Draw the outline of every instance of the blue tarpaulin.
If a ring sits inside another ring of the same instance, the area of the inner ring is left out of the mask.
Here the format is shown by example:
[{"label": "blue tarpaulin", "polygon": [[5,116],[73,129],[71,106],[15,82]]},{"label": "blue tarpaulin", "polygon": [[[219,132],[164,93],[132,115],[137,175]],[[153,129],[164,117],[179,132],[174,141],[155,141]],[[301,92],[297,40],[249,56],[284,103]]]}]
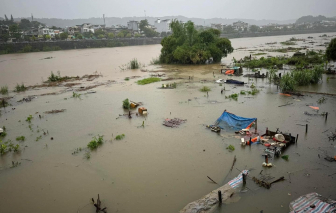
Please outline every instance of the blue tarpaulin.
[{"label": "blue tarpaulin", "polygon": [[216,124],[218,126],[222,128],[223,129],[229,130],[230,129],[237,131],[243,129],[245,129],[250,126],[253,122],[257,120],[257,118],[247,118],[241,117],[231,113],[224,111],[222,115],[217,119]]}]

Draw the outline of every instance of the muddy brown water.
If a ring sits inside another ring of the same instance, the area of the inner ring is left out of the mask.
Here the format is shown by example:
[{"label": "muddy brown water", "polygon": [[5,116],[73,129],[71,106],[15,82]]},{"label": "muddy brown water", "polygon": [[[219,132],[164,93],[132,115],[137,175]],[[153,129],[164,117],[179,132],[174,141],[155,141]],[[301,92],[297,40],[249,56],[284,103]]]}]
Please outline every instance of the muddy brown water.
[{"label": "muddy brown water", "polygon": [[[335,131],[336,117],[335,107],[336,99],[332,96],[324,96],[327,100],[323,105],[315,102],[324,95],[308,95],[301,97],[279,95],[277,88],[266,79],[252,79],[260,93],[250,98],[240,95],[237,101],[225,99],[227,95],[249,89],[252,81],[242,77],[232,77],[249,83],[244,86],[220,85],[212,83],[214,79],[229,78],[219,74],[219,65],[189,66],[148,66],[150,60],[159,55],[161,45],[77,50],[37,53],[0,55],[0,85],[8,85],[11,91],[18,82],[28,85],[39,84],[49,76],[51,71],[71,76],[90,74],[96,71],[104,76],[91,82],[83,81],[84,86],[103,82],[107,84],[93,89],[97,93],[89,94],[81,93],[81,99],[72,98],[71,90],[58,95],[38,96],[30,102],[18,103],[16,101],[28,96],[64,90],[64,87],[37,89],[18,94],[10,92],[12,107],[1,109],[0,126],[7,126],[7,135],[3,140],[10,140],[21,145],[21,153],[10,152],[0,157],[0,212],[96,212],[89,200],[100,194],[102,205],[107,207],[109,212],[177,212],[190,202],[196,200],[238,175],[238,170],[251,169],[250,176],[258,176],[261,171],[274,177],[285,176],[285,181],[273,184],[270,190],[261,188],[248,178],[247,185],[250,190],[239,192],[227,203],[216,209],[215,212],[289,212],[289,202],[304,194],[314,192],[336,199],[336,164],[323,160],[324,155],[336,156],[336,142],[329,141],[327,136]],[[279,129],[299,136],[298,143],[289,147],[284,154],[289,155],[289,162],[279,158],[273,160],[274,168],[262,168],[264,146],[258,145],[241,148],[239,139],[232,133],[223,131],[219,136],[205,128],[204,124],[212,124],[225,109],[242,117],[258,117],[258,129],[262,134],[267,127],[271,130]],[[177,80],[177,89],[161,90],[161,82],[142,86],[135,84],[138,79],[124,80],[127,76],[149,77],[149,72],[122,70],[118,67],[135,58],[145,65],[144,70],[171,70],[165,74],[174,77],[182,77],[186,80]],[[222,61],[230,64],[233,56],[238,59],[250,54],[249,50],[262,49],[266,42],[284,41],[294,36],[279,36],[275,37],[231,39],[236,51]],[[122,102],[125,98],[143,102],[149,113],[147,117],[119,118],[119,114],[123,114]],[[92,137],[98,135],[104,135],[105,143],[91,154],[90,160],[84,159],[85,151],[72,155],[77,148],[85,148]],[[329,79],[324,75],[320,84],[299,89],[321,92],[336,93],[336,79]],[[162,125],[163,119],[175,117],[188,120],[177,128],[167,128]],[[327,122],[323,116],[306,116],[303,112],[315,113],[308,105],[319,106],[320,112],[329,112]],[[318,34],[308,35],[295,35],[298,39],[313,36],[317,44],[328,42]],[[62,114],[43,114],[54,109],[67,109]],[[210,86],[209,96],[199,91],[202,86]],[[31,114],[34,118],[30,130],[25,119]],[[22,135],[26,137],[25,142],[17,142],[15,138]],[[234,169],[229,173],[235,154],[237,159]],[[230,152],[225,148],[232,143],[236,151]],[[123,140],[113,140],[119,134],[126,134]],[[11,169],[12,161],[21,162],[19,166]],[[220,184],[214,184],[208,180],[207,175]],[[207,83],[200,83],[199,79],[209,79]],[[50,135],[44,136],[41,130],[48,131]],[[193,81],[188,81],[188,76],[195,76]],[[287,103],[294,103],[288,106],[277,107]],[[145,121],[145,128],[138,127]],[[219,93],[224,86],[227,91]],[[305,135],[305,124],[309,125]],[[41,134],[43,139],[35,141]],[[245,69],[243,73],[253,73]],[[117,83],[107,83],[113,79]],[[306,45],[299,41],[298,46]],[[312,45],[315,49],[324,48]],[[269,55],[282,55],[276,52]],[[40,60],[47,57],[54,58]]]}]

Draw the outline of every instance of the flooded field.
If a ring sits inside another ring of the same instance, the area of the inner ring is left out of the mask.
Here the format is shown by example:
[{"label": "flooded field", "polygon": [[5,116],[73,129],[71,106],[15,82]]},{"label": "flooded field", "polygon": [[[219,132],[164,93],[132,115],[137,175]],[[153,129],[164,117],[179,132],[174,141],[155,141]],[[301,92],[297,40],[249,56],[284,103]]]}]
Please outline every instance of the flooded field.
[{"label": "flooded field", "polygon": [[[327,162],[323,157],[336,155],[336,142],[327,139],[335,131],[336,119],[336,96],[307,94],[300,96],[283,96],[274,84],[270,84],[267,79],[250,79],[243,77],[228,77],[220,74],[220,64],[196,66],[149,65],[151,59],[160,56],[160,45],[128,47],[78,50],[4,55],[0,55],[0,86],[8,85],[11,106],[1,109],[0,127],[5,126],[7,134],[3,141],[11,140],[15,144],[20,144],[20,152],[8,152],[0,157],[0,212],[75,212],[85,213],[96,212],[90,200],[100,194],[103,207],[107,206],[107,212],[160,212],[165,213],[178,212],[187,204],[202,197],[235,177],[244,169],[250,169],[249,177],[258,176],[261,171],[276,178],[284,176],[285,180],[275,184],[269,189],[259,187],[251,179],[247,179],[247,191],[238,192],[214,212],[289,212],[289,202],[312,191],[336,200],[336,162]],[[204,126],[213,124],[225,109],[241,117],[258,118],[258,130],[262,135],[267,127],[274,132],[277,128],[298,137],[298,143],[287,148],[284,154],[289,156],[288,162],[279,157],[271,161],[275,166],[271,168],[262,168],[264,148],[262,144],[240,147],[240,137],[231,132],[222,131],[219,135],[211,131]],[[231,39],[235,51],[221,62],[230,65],[233,57],[237,59],[272,48],[280,47],[282,42],[294,37],[307,39],[306,43],[300,40],[294,47],[308,46],[312,49],[326,49],[319,45],[330,41],[331,37],[322,38],[318,34],[253,38]],[[81,83],[74,86],[40,87],[19,93],[13,92],[15,84],[36,85],[46,81],[51,72],[59,71],[62,76],[82,76],[96,72],[103,75],[92,80],[85,79],[71,83]],[[146,117],[133,115],[132,119],[121,115],[129,112],[122,109],[122,101],[127,98],[136,102],[142,102],[149,111]],[[325,76],[318,85],[299,88],[300,90],[336,94],[336,79]],[[136,81],[157,73],[176,79],[171,81],[159,82],[146,85],[137,85]],[[224,97],[245,90],[249,90],[252,83],[261,91],[256,96],[240,95],[236,101]],[[104,144],[90,153],[86,148],[93,136],[104,135]],[[177,128],[169,128],[162,125],[165,118],[179,118],[188,120]],[[245,86],[215,84],[213,80],[231,78],[248,82]],[[137,70],[123,70],[124,65],[135,57],[145,66]],[[308,116],[303,113],[317,114],[310,106],[319,106],[319,113],[328,112],[328,120],[323,116]],[[159,89],[163,83],[177,83],[177,89]],[[264,57],[293,53],[268,52]],[[199,90],[203,85],[211,88],[207,95]],[[56,114],[43,113],[54,109],[66,111]],[[231,173],[230,170],[234,156],[238,159]],[[29,96],[35,96],[31,101],[17,102]],[[89,90],[79,91],[80,87],[97,86]],[[232,153],[226,149],[230,144],[236,147]],[[24,142],[16,141],[17,136],[25,136]],[[322,105],[316,102],[323,97],[327,100]],[[315,43],[308,43],[307,36],[312,36]],[[122,140],[116,140],[116,135],[126,135]],[[81,94],[79,98],[73,97],[73,92]],[[132,76],[138,76],[127,81],[123,79]],[[26,120],[29,115],[33,117],[30,123]],[[207,175],[219,184],[210,182]],[[244,69],[244,74],[253,72]],[[304,132],[308,123],[308,134]],[[273,42],[278,42],[273,45],[265,45]],[[335,36],[335,32],[326,35]],[[224,86],[226,91],[220,94]],[[278,107],[290,103],[291,105]]]}]

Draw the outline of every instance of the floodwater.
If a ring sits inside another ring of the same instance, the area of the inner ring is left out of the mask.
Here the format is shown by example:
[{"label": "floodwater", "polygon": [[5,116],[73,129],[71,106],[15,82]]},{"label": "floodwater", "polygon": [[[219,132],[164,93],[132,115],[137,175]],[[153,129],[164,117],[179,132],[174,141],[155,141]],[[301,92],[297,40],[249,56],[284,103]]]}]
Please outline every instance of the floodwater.
[{"label": "floodwater", "polygon": [[[60,71],[61,75],[82,76],[96,71],[104,76],[90,82],[82,81],[84,86],[102,82],[106,84],[93,89],[97,93],[89,94],[82,93],[81,99],[72,98],[72,90],[58,95],[38,96],[30,102],[17,103],[24,97],[64,90],[65,87],[37,89],[17,94],[11,91],[9,96],[15,96],[10,102],[13,106],[1,109],[0,126],[6,126],[7,135],[3,140],[9,139],[21,145],[21,153],[10,152],[0,157],[0,212],[78,212],[83,213],[96,212],[90,200],[99,194],[103,205],[110,212],[159,212],[166,213],[177,212],[189,203],[202,197],[239,174],[238,170],[251,169],[249,177],[258,177],[261,170],[266,174],[276,178],[284,176],[286,180],[272,185],[271,189],[260,188],[251,179],[247,181],[248,192],[239,192],[215,212],[289,212],[288,203],[304,194],[315,192],[336,200],[336,163],[324,160],[325,155],[336,156],[336,143],[327,139],[335,131],[336,119],[335,105],[336,99],[332,96],[325,96],[326,102],[318,105],[317,100],[324,96],[308,94],[302,97],[288,97],[280,95],[276,87],[265,79],[249,80],[243,77],[232,77],[249,83],[245,86],[220,85],[212,83],[214,79],[227,78],[219,74],[220,65],[216,64],[200,66],[148,66],[150,60],[160,54],[160,45],[75,50],[37,53],[0,55],[0,86],[7,84],[12,91],[15,85],[22,82],[28,85],[39,84],[49,76],[51,71]],[[264,146],[260,145],[241,147],[239,137],[225,130],[219,135],[205,128],[204,124],[213,124],[225,109],[240,116],[258,118],[258,130],[263,134],[267,126],[271,130],[279,129],[294,135],[299,134],[298,143],[289,147],[284,154],[289,155],[289,162],[279,158],[271,162],[276,166],[269,168],[262,168]],[[137,79],[123,80],[129,76],[147,77],[152,73],[119,69],[133,58],[147,66],[141,68],[150,71],[160,70],[172,77],[183,77],[177,81],[177,89],[159,89],[161,82],[141,86],[136,84]],[[287,41],[292,36],[232,39],[232,44],[236,50],[221,62],[229,64],[234,56],[238,60],[250,54],[249,50],[262,49],[265,43]],[[130,119],[118,115],[125,113],[121,102],[126,98],[139,102],[143,102],[149,113],[147,117],[134,117]],[[85,158],[85,150],[72,155],[77,148],[85,148],[91,139],[98,135],[104,135],[105,143],[91,154],[90,160]],[[329,79],[325,76],[320,84],[300,89],[321,92],[336,93],[336,79]],[[227,95],[249,89],[252,82],[261,92],[249,98],[240,95],[237,101],[225,99]],[[163,119],[175,117],[188,120],[177,128],[167,128],[162,125]],[[320,106],[320,112],[329,112],[327,121],[324,116],[306,116],[304,112],[317,113],[307,106]],[[62,114],[46,114],[42,112],[55,109],[67,109]],[[209,96],[199,91],[202,86],[210,86]],[[314,39],[319,43],[326,41],[317,34],[313,34]],[[23,134],[27,139],[23,142],[17,142],[15,138]],[[29,115],[33,115],[31,130],[26,119]],[[237,158],[233,171],[229,173],[235,154]],[[225,148],[230,144],[236,147],[232,153]],[[11,169],[12,161],[21,162],[19,166]],[[120,134],[126,134],[123,140],[113,139]],[[208,180],[208,175],[220,185],[214,184]],[[306,38],[311,35],[297,35],[296,38]],[[41,130],[48,131],[48,135],[44,136]],[[323,48],[313,44],[311,48]],[[201,84],[201,78],[209,81]],[[145,128],[139,127],[144,120]],[[219,93],[224,86],[227,91]],[[309,125],[305,135],[305,124]],[[195,76],[191,82],[188,76]],[[245,69],[243,73],[253,73]],[[276,52],[269,55],[282,55]],[[278,107],[288,103],[292,105]]]}]

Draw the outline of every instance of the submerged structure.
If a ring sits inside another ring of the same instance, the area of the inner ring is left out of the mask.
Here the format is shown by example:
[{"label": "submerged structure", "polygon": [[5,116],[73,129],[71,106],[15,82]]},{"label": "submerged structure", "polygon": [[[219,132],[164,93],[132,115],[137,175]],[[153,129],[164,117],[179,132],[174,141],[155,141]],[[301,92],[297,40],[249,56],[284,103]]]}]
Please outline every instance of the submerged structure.
[{"label": "submerged structure", "polygon": [[244,129],[248,129],[254,124],[255,124],[255,128],[257,131],[257,118],[249,118],[241,117],[226,111],[225,109],[223,113],[219,118],[218,118],[215,124],[215,125],[220,127],[221,129],[237,131]]}]

